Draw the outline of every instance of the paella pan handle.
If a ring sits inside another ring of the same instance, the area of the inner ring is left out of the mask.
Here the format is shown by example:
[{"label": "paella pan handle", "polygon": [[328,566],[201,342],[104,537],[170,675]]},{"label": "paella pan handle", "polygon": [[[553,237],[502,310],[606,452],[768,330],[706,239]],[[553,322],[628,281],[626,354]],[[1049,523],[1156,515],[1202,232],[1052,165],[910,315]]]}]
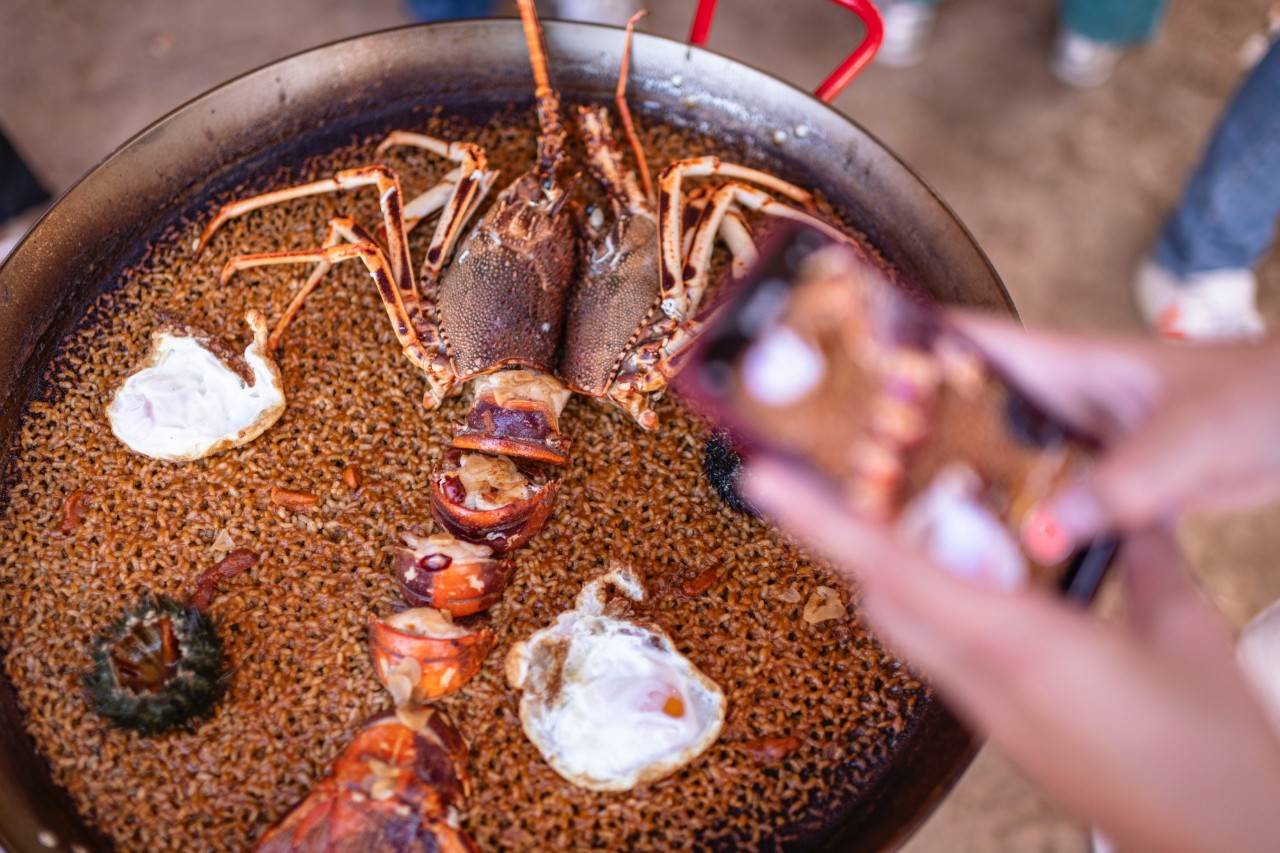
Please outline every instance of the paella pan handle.
[{"label": "paella pan handle", "polygon": [[[831,0],[837,4],[848,9],[862,21],[865,27],[865,34],[859,45],[842,62],[814,91],[816,97],[827,103],[832,101],[872,59],[883,41],[883,22],[880,12],[871,0]],[[709,35],[716,8],[717,0],[699,0],[688,41],[694,45],[703,47]]]}]

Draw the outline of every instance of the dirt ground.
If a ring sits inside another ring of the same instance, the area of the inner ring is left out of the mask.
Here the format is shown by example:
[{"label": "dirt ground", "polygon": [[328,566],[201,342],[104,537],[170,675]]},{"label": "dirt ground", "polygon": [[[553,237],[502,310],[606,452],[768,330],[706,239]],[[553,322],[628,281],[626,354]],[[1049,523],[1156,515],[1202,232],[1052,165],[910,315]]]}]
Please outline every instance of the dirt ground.
[{"label": "dirt ground", "polygon": [[[1127,58],[1109,86],[1089,91],[1066,90],[1051,77],[1044,62],[1055,21],[1053,0],[950,0],[943,9],[924,65],[905,71],[873,67],[837,99],[837,105],[892,147],[950,203],[994,261],[1028,324],[1080,329],[1137,331],[1128,282],[1211,130],[1214,120],[1244,71],[1243,46],[1264,27],[1269,0],[1175,0],[1157,40]],[[61,190],[126,138],[172,107],[239,72],[311,45],[407,21],[398,0],[219,0],[122,0],[105,4],[88,0],[0,0],[0,122],[52,188]],[[1087,849],[1087,830],[1037,793],[992,750],[986,750],[940,810],[908,845],[908,851],[1077,851]],[[732,0],[723,6],[709,45],[800,84],[814,86],[848,49],[858,35],[846,12],[820,0],[782,4],[768,0]],[[1280,510],[1185,524],[1185,547],[1211,596],[1237,625],[1280,594],[1272,556],[1280,539]],[[691,0],[650,0],[644,29],[680,38],[687,32]],[[1280,260],[1273,256],[1263,269],[1263,310],[1280,323]]]}]

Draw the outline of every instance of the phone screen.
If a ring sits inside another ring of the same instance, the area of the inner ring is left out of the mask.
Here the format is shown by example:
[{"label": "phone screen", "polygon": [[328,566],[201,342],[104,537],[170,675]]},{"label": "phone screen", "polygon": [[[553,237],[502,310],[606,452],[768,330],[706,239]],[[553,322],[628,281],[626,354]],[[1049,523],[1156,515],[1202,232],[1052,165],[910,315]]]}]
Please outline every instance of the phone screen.
[{"label": "phone screen", "polygon": [[1088,582],[1090,596],[1099,578],[1081,578],[1082,566],[1097,575],[1110,559],[1111,545],[1082,555],[1069,553],[1039,503],[1090,463],[1096,444],[1048,416],[1007,381],[932,303],[895,285],[859,252],[810,229],[796,228],[779,237],[745,278],[735,284],[707,325],[684,370],[681,387],[729,429],[741,445],[790,458],[823,476],[836,499],[864,518],[892,525],[958,572],[994,571],[1072,588]]}]

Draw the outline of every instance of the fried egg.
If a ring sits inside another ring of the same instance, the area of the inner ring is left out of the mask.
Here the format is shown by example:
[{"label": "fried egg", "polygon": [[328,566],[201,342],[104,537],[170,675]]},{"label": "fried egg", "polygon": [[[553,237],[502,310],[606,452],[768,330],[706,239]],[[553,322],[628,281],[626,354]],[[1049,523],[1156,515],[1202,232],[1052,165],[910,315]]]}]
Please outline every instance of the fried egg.
[{"label": "fried egg", "polygon": [[151,349],[141,365],[124,380],[107,407],[107,416],[114,435],[134,452],[153,458],[171,461],[190,461],[247,443],[266,431],[284,411],[286,401],[280,371],[266,352],[267,329],[264,317],[254,310],[245,315],[254,337],[242,356],[250,381],[210,349],[204,337],[187,331],[159,330],[153,335]]},{"label": "fried egg", "polygon": [[573,609],[559,615],[553,624],[512,647],[505,664],[509,684],[522,691],[520,715],[524,731],[553,769],[573,784],[596,791],[622,791],[666,777],[702,754],[718,738],[726,716],[723,690],[676,650],[666,633],[622,617],[627,605],[618,598],[610,602],[606,587],[612,586],[632,601],[642,601],[646,594],[640,577],[630,569],[614,566],[606,575],[584,586]]}]

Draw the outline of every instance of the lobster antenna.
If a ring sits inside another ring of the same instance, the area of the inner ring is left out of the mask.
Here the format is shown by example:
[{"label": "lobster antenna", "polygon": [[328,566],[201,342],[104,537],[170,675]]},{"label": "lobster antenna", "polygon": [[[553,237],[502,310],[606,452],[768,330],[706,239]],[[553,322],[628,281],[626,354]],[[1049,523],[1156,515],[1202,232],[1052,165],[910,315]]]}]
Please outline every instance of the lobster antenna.
[{"label": "lobster antenna", "polygon": [[615,103],[630,147],[637,164],[645,196],[651,205],[655,202],[652,180],[644,151],[637,137],[626,95],[633,33],[636,22],[647,14],[647,9],[639,9],[627,22],[624,46],[615,96]]},{"label": "lobster antenna", "polygon": [[545,181],[553,176],[564,156],[566,135],[560,117],[560,106],[558,93],[551,87],[544,41],[541,28],[533,0],[517,0],[535,84],[536,110],[541,131],[538,143],[538,162],[536,168],[538,175]]}]

